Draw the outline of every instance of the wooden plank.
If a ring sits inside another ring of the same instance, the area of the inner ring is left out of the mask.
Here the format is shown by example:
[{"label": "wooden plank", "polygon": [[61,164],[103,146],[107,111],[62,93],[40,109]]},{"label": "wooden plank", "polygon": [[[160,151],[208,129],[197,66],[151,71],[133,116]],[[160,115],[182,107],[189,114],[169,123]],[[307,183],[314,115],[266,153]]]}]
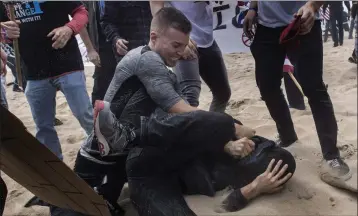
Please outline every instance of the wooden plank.
[{"label": "wooden plank", "polygon": [[[5,142],[2,148],[6,151],[12,152],[12,154],[20,160],[24,161],[27,164],[35,171],[33,172],[42,173],[42,176],[52,184],[57,186],[61,191],[74,192],[78,192],[78,190],[69,182],[60,175],[51,167],[44,161],[29,152],[33,152],[32,149],[28,149],[24,146],[21,146],[22,151],[19,151],[19,145],[16,145],[16,139],[15,142],[15,144],[13,140],[6,142]],[[62,163],[65,167],[66,165],[58,159],[58,161]],[[42,147],[46,148],[45,146]]]},{"label": "wooden plank", "polygon": [[101,214],[101,216],[105,216],[110,215],[110,213],[108,207],[106,205],[102,205],[96,204],[95,205],[99,210]]},{"label": "wooden plank", "polygon": [[[44,186],[49,192],[55,195],[57,195],[53,197],[57,200],[56,203],[60,203],[63,205],[61,206],[69,206],[72,210],[86,214],[90,214],[90,212],[86,211],[85,206],[81,206],[76,203],[70,196],[67,196],[67,194],[57,188],[58,187],[52,186]],[[58,206],[57,204],[55,205]]]},{"label": "wooden plank", "polygon": [[[51,184],[50,182],[45,179],[40,175],[31,167],[27,164],[13,156],[12,152],[7,151],[4,147],[1,150],[0,156],[1,154],[0,162],[15,170],[21,175],[26,174],[27,176],[31,176],[30,179],[34,181],[38,184],[33,183],[33,185],[37,185],[38,186],[41,184]],[[25,181],[28,182],[32,182],[30,181]]]},{"label": "wooden plank", "polygon": [[62,164],[51,162],[49,162],[48,165],[50,166],[66,179],[68,181],[72,183],[74,187],[76,187],[80,192],[81,190],[83,194],[94,203],[99,204],[103,204],[103,199],[96,193],[92,193],[94,192],[92,188],[83,180],[79,181],[76,179],[80,178],[76,175],[67,175],[68,171],[69,173],[69,169],[67,166],[63,166]]},{"label": "wooden plank", "polygon": [[104,200],[95,192],[65,164],[61,161],[43,145],[36,140],[30,133],[28,133],[22,122],[7,110],[0,106],[0,135],[1,153],[0,158],[1,162],[0,167],[8,176],[16,181],[26,188],[41,199],[56,206],[63,208],[68,208],[88,215],[101,216],[109,216],[111,215]]},{"label": "wooden plank", "polygon": [[71,198],[74,202],[80,206],[84,207],[85,209],[93,214],[94,213],[96,213],[96,215],[100,215],[101,213],[91,201],[87,197],[82,194],[76,194],[66,193],[67,196]]}]

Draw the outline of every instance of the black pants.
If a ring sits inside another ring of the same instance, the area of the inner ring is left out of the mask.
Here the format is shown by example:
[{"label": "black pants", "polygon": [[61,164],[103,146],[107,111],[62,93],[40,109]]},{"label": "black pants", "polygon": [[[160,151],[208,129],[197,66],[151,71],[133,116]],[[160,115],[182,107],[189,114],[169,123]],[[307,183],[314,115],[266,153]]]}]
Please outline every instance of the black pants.
[{"label": "black pants", "polygon": [[7,188],[5,183],[1,177],[0,175],[0,216],[2,216],[4,211],[5,203],[7,195]]},{"label": "black pants", "polygon": [[289,49],[279,44],[279,37],[284,28],[268,28],[258,24],[258,26],[253,43],[251,46],[251,51],[255,60],[255,69],[256,81],[262,97],[266,104],[271,116],[276,123],[277,129],[283,142],[288,141],[296,140],[297,138],[287,103],[283,96],[281,88],[282,70],[282,66],[284,62],[286,53],[291,61],[295,66],[299,80],[305,95],[308,99],[312,112],[321,146],[323,157],[327,160],[339,157],[339,152],[336,146],[337,142],[337,125],[332,103],[322,78],[323,72],[323,52],[321,26],[320,21],[316,21],[310,33],[299,37],[300,43],[299,48]]},{"label": "black pants", "polygon": [[192,60],[180,60],[173,69],[177,76],[178,81],[180,84],[182,93],[191,106],[197,107],[199,104],[199,99],[201,88],[201,78],[205,81],[212,93],[213,99],[209,111],[224,112],[231,95],[231,91],[228,79],[227,72],[221,51],[215,40],[210,47],[204,48],[198,48],[198,59]]},{"label": "black pants", "polygon": [[[14,83],[14,87],[13,88],[19,87],[18,78],[16,68],[16,64],[15,57],[11,56],[8,56],[7,62],[7,66],[9,67],[12,72],[13,75],[15,79]],[[27,70],[25,65],[22,59],[21,58],[21,63],[22,81],[22,86],[24,91],[26,87],[26,80],[25,75]]]},{"label": "black pants", "polygon": [[[340,12],[331,13],[330,20],[332,26],[331,30],[332,34],[332,38],[334,42],[334,44],[343,44],[344,33],[343,24],[343,12],[344,11]],[[338,29],[338,34],[337,31],[337,27]]]},{"label": "black pants", "polygon": [[206,153],[215,154],[223,151],[224,145],[234,137],[235,131],[233,118],[226,114],[213,112],[197,111],[189,113],[175,114],[166,114],[159,110],[149,118],[146,129],[143,134],[143,138],[140,146],[131,150],[127,159],[126,167],[131,197],[131,200],[141,216],[173,216],[171,215],[184,216],[195,215],[195,213],[189,208],[184,199],[178,178],[178,172],[201,155]]},{"label": "black pants", "polygon": [[92,94],[92,105],[94,105],[95,101],[98,100],[103,100],[106,92],[109,86],[115,72],[115,69],[117,64],[115,59],[110,45],[106,43],[102,46],[101,46],[99,50],[99,54],[101,62],[101,67],[95,67],[95,71],[93,76],[94,80],[94,84]]},{"label": "black pants", "polygon": [[210,181],[202,181],[199,175],[206,175],[205,172],[199,173],[191,172],[188,181],[198,185],[204,185],[208,183],[213,186],[215,191],[223,189],[229,185],[239,189],[251,182],[260,174],[264,172],[271,159],[282,160],[289,165],[289,172],[294,172],[295,168],[294,158],[288,151],[276,147],[274,142],[261,138],[254,153],[244,159],[238,160],[234,159],[223,151],[223,147],[234,135],[233,119],[225,114],[201,111],[172,115],[165,114],[153,115],[148,122],[144,142],[140,146],[133,149],[129,154],[126,165],[127,169],[131,200],[141,216],[192,216],[196,215],[188,206],[183,197],[183,191],[193,195],[192,191],[185,191],[186,186],[184,180],[186,171],[201,163],[209,174]]}]

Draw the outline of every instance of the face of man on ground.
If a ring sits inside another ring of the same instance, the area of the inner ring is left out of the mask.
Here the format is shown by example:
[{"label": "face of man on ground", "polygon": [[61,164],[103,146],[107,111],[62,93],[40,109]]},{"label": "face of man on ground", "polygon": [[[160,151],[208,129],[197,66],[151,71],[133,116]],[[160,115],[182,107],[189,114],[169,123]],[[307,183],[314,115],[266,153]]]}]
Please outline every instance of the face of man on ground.
[{"label": "face of man on ground", "polygon": [[163,32],[152,31],[150,35],[154,50],[155,51],[160,54],[160,55],[163,59],[164,60],[166,65],[170,67],[174,67],[175,66],[177,61],[181,58],[185,49],[188,44],[189,40],[189,34],[186,34],[180,31],[173,28],[168,28],[168,29],[161,31]]}]

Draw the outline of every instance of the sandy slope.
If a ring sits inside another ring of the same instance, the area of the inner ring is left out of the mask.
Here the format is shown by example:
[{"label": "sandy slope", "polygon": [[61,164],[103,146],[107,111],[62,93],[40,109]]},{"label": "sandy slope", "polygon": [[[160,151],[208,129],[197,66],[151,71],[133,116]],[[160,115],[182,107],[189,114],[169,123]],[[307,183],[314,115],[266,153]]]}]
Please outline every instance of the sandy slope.
[{"label": "sandy slope", "polygon": [[[270,196],[261,197],[254,201],[246,208],[239,212],[223,215],[353,215],[357,215],[357,196],[332,187],[320,181],[318,174],[318,166],[321,159],[321,153],[312,116],[310,110],[304,111],[291,110],[296,130],[301,141],[290,148],[297,160],[297,170],[295,175],[282,193]],[[346,161],[357,171],[357,66],[346,62],[352,51],[353,40],[346,40],[343,47],[333,48],[331,43],[324,44],[324,81],[329,84],[329,92],[333,101],[339,128],[339,146]],[[273,120],[271,119],[263,101],[261,101],[254,77],[254,61],[250,54],[232,54],[225,56],[232,90],[232,95],[227,112],[240,119],[246,124],[255,128],[259,135],[274,138],[276,132]],[[63,121],[64,125],[57,127],[57,131],[60,138],[66,163],[72,167],[79,147],[85,136],[79,124],[73,116],[62,93],[57,94],[57,117]],[[5,176],[9,191],[4,215],[48,215],[47,208],[37,207],[26,209],[21,206],[33,195],[11,179]],[[13,93],[9,87],[7,93],[10,110],[22,120],[31,133],[35,133],[35,127],[27,101],[22,93]],[[222,193],[218,193],[217,197],[211,198],[200,196],[192,196],[187,198],[189,204],[198,215],[220,215],[214,212],[213,208],[222,198]],[[211,100],[211,94],[207,87],[203,84],[200,107],[207,109]],[[88,92],[92,92],[93,81],[92,76],[94,68],[88,67],[86,69]],[[12,80],[11,74],[7,76],[8,82]]]}]

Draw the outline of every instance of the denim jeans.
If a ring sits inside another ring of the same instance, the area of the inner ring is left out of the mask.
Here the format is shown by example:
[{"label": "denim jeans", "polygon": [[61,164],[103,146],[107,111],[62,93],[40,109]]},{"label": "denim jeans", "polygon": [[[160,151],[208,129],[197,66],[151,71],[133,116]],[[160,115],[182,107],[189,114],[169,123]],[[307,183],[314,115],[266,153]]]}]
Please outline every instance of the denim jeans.
[{"label": "denim jeans", "polygon": [[298,139],[297,138],[288,106],[281,89],[282,69],[286,53],[295,68],[304,93],[307,98],[312,111],[324,159],[329,160],[339,157],[339,152],[337,146],[337,124],[332,103],[322,78],[323,72],[323,53],[321,25],[320,21],[316,21],[310,33],[299,37],[300,43],[298,47],[291,49],[279,44],[279,37],[284,28],[270,28],[260,25],[258,25],[254,40],[250,48],[255,60],[255,69],[256,81],[262,97],[266,104],[271,116],[276,123],[277,129],[283,142],[287,142]]},{"label": "denim jeans", "polygon": [[93,126],[93,109],[86,88],[85,76],[83,71],[79,71],[61,76],[57,78],[50,78],[42,80],[28,80],[25,94],[29,103],[35,124],[37,129],[36,138],[53,152],[57,156],[61,159],[63,159],[61,148],[58,136],[53,124],[55,116],[56,98],[55,100],[57,88],[61,90],[65,96],[69,106],[72,112],[79,122],[82,128],[86,131],[87,135],[91,133]]},{"label": "denim jeans", "polygon": [[226,68],[221,51],[216,42],[214,41],[213,45],[207,48],[198,48],[198,59],[187,61],[189,60],[180,60],[173,69],[176,74],[181,87],[181,91],[186,98],[190,105],[197,107],[199,104],[199,97],[201,89],[201,82],[200,77],[204,80],[212,92],[213,98],[209,111],[224,112],[227,104],[231,96],[231,90],[229,84]]}]

